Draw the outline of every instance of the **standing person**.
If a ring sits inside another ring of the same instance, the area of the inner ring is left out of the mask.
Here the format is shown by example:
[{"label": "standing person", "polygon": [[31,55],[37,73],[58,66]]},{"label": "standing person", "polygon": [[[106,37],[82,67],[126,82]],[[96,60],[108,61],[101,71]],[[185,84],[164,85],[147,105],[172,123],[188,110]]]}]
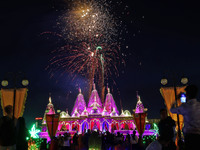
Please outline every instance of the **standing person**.
[{"label": "standing person", "polygon": [[13,119],[13,107],[11,105],[7,105],[4,109],[4,110],[6,114],[6,116],[1,117],[0,120],[0,150],[15,150],[16,148],[16,127],[15,125],[16,119]]},{"label": "standing person", "polygon": [[124,144],[125,146],[125,150],[131,150],[130,136],[131,135],[127,134],[125,140]]},{"label": "standing person", "polygon": [[200,141],[200,102],[198,102],[196,98],[197,96],[198,90],[197,86],[193,85],[188,85],[185,89],[186,92],[187,102],[176,108],[172,106],[173,107],[169,110],[173,113],[175,113],[183,115],[184,119],[184,126],[183,130],[185,139],[185,149],[188,150],[192,150],[197,149],[198,146],[199,148],[199,143],[195,141]]},{"label": "standing person", "polygon": [[175,135],[174,133],[176,125],[174,120],[169,116],[168,117],[167,110],[165,109],[161,109],[160,112],[160,117],[161,119],[159,123],[158,122],[159,133],[160,137],[166,141],[170,141],[168,145],[168,149],[172,150],[176,150],[176,148],[175,141],[173,139]]},{"label": "standing person", "polygon": [[19,117],[18,119],[17,126],[17,135],[16,146],[16,150],[27,150],[28,148],[28,142],[26,141],[26,137],[30,136],[29,135],[28,130],[26,127],[25,123],[25,119],[23,117]]},{"label": "standing person", "polygon": [[136,150],[138,147],[138,137],[136,135],[136,131],[134,129],[132,136],[130,137],[130,141],[132,146],[132,150]]},{"label": "standing person", "polygon": [[73,148],[74,150],[78,150],[78,134],[76,132],[73,137]]},{"label": "standing person", "polygon": [[63,145],[63,141],[64,143],[62,135],[60,133],[58,137],[57,136],[58,142],[59,150],[61,150]]},{"label": "standing person", "polygon": [[64,139],[63,148],[61,149],[66,150],[70,150],[71,142],[71,137],[69,133],[65,133],[64,135]]}]

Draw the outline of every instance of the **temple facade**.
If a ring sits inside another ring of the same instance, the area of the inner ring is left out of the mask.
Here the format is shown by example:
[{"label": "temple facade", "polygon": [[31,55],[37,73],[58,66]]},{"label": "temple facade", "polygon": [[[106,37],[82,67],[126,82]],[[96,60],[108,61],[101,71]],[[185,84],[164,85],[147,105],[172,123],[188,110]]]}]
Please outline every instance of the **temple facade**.
[{"label": "temple facade", "polygon": [[[125,111],[121,110],[121,114],[119,114],[119,112],[112,94],[111,93],[109,88],[107,88],[107,92],[104,104],[102,104],[102,103],[94,83],[90,98],[89,99],[88,104],[86,104],[85,100],[80,88],[79,89],[79,93],[77,96],[71,115],[70,115],[67,110],[66,112],[64,111],[60,112],[60,119],[58,127],[58,131],[57,134],[62,134],[66,132],[72,133],[72,134],[77,132],[81,134],[85,132],[89,129],[92,131],[92,130],[101,131],[103,132],[108,131],[113,133],[120,132],[125,134],[129,133],[133,134],[132,133],[135,128],[133,117],[129,111],[125,109]],[[135,113],[139,113],[143,111],[144,111],[145,108],[144,108],[140,98],[138,94],[137,96],[137,100],[136,109]],[[53,114],[55,113],[52,102],[50,97],[49,105],[48,103],[45,113],[46,114]],[[42,131],[40,135],[42,137],[48,136],[46,129],[46,121],[44,116],[42,123],[43,126]]]}]

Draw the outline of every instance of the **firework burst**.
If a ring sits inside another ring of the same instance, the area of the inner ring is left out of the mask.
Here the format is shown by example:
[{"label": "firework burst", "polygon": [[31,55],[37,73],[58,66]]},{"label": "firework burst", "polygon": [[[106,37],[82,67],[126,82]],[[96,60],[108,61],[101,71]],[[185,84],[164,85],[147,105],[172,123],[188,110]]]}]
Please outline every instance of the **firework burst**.
[{"label": "firework burst", "polygon": [[94,80],[97,82],[101,90],[101,98],[103,102],[103,100],[105,87],[104,82],[105,78],[107,78],[111,75],[118,76],[118,65],[125,64],[123,60],[121,55],[119,42],[120,32],[118,30],[120,23],[111,13],[111,5],[104,0],[95,1],[93,0],[88,0],[86,1],[76,1],[72,3],[66,12],[59,18],[58,25],[62,30],[62,36],[67,43],[59,48],[53,52],[54,57],[50,61],[50,65],[47,67],[51,68],[49,72],[54,72],[60,70],[64,72],[60,74],[62,74],[66,72],[70,73],[73,77],[74,80],[78,74],[86,76],[89,80],[90,85],[89,92],[91,91]]},{"label": "firework burst", "polygon": [[[92,0],[88,0],[86,1],[77,1],[73,3],[73,4],[68,10],[60,19],[62,23],[62,26],[64,23],[64,28],[61,27],[66,39],[67,40],[73,43],[76,42],[97,42],[94,40],[99,39],[99,36],[101,36],[101,42],[109,43],[113,41],[116,37],[117,36],[117,32],[116,28],[117,24],[116,21],[113,16],[110,12],[110,7],[106,1],[104,0],[96,1]],[[92,39],[93,41],[90,40]]]}]

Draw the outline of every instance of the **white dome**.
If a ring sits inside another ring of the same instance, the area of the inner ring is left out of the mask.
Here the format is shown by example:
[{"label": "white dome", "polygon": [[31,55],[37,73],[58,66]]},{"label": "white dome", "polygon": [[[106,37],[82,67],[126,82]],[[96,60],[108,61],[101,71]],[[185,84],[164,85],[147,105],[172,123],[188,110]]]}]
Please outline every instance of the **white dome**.
[{"label": "white dome", "polygon": [[126,110],[124,112],[124,116],[128,117],[132,115],[131,114],[130,111]]},{"label": "white dome", "polygon": [[62,111],[60,114],[60,117],[63,118],[69,118],[71,116],[67,113],[69,112]]}]

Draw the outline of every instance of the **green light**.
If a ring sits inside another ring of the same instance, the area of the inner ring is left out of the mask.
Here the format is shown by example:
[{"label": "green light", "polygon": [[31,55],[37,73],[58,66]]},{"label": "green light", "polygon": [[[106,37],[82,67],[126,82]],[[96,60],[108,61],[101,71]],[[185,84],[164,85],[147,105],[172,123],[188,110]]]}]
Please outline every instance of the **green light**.
[{"label": "green light", "polygon": [[97,46],[96,49],[97,51],[98,49],[102,50],[102,47],[101,46]]},{"label": "green light", "polygon": [[29,129],[29,132],[32,138],[37,139],[35,138],[39,138],[38,133],[42,131],[40,130],[35,128],[35,124],[34,124],[31,129],[30,131]]},{"label": "green light", "polygon": [[97,46],[96,49],[96,54],[98,50],[102,50],[102,47],[101,46]]},{"label": "green light", "polygon": [[26,137],[27,142],[29,139],[29,137]]},{"label": "green light", "polygon": [[153,123],[153,130],[155,130],[154,136],[155,135],[159,134],[159,129],[156,123]]}]

